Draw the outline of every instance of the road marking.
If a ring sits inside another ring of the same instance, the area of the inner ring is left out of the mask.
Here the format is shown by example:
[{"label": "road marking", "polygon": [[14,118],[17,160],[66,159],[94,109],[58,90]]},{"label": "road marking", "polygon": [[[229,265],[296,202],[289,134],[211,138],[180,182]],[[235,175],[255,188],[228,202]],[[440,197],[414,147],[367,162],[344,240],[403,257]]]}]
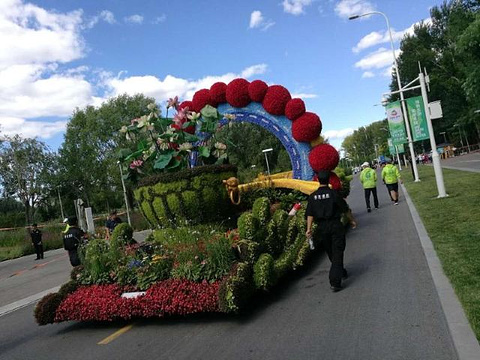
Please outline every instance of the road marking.
[{"label": "road marking", "polygon": [[58,291],[60,287],[61,286],[57,286],[55,287],[44,291],[30,296],[21,300],[12,303],[4,306],[0,307],[0,317],[7,314],[12,312],[29,305],[39,300],[46,295],[50,293],[54,293]]},{"label": "road marking", "polygon": [[99,345],[104,345],[108,344],[126,332],[130,330],[133,326],[133,324],[130,324],[120,329],[111,335],[109,336],[97,343]]}]

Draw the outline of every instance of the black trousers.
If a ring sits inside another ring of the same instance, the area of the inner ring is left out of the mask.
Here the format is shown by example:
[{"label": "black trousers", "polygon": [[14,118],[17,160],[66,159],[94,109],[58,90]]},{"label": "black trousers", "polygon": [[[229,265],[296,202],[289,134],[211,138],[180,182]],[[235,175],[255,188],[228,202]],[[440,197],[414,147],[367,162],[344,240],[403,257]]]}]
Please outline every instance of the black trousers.
[{"label": "black trousers", "polygon": [[77,249],[73,249],[75,250],[70,250],[68,251],[70,262],[73,267],[77,266],[81,264]]},{"label": "black trousers", "polygon": [[44,257],[43,244],[41,243],[39,244],[33,244],[34,246],[37,257],[37,259],[43,259]]},{"label": "black trousers", "polygon": [[369,209],[371,208],[370,203],[370,193],[374,194],[373,195],[374,202],[374,206],[377,208],[379,205],[378,200],[376,187],[374,188],[364,189],[365,197],[365,198],[367,209]]},{"label": "black trousers", "polygon": [[316,241],[320,246],[327,253],[328,257],[331,262],[331,266],[329,274],[329,278],[331,286],[341,286],[341,281],[345,271],[343,263],[344,253],[346,244],[345,235],[345,229],[343,225],[340,221],[340,219],[333,219],[329,220],[323,220],[317,221],[318,225],[318,229],[316,232]]}]

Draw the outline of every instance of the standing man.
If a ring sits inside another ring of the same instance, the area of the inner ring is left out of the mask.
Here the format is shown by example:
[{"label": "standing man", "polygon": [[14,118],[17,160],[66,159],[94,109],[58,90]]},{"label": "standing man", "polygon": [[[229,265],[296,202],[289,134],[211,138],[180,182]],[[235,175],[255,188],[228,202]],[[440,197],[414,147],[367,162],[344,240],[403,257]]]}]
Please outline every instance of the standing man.
[{"label": "standing man", "polygon": [[375,170],[370,167],[368,162],[364,162],[362,165],[362,171],[360,175],[360,180],[364,188],[365,198],[367,208],[367,212],[371,213],[370,200],[370,193],[374,194],[373,195],[375,209],[379,209],[379,206],[376,188],[377,175]]},{"label": "standing man", "polygon": [[331,262],[329,277],[332,292],[336,292],[342,290],[342,278],[347,278],[347,273],[343,265],[343,261],[345,246],[345,229],[341,221],[341,214],[348,211],[348,205],[335,190],[328,188],[330,173],[329,171],[318,171],[319,188],[309,196],[306,212],[307,222],[306,239],[312,239],[312,225],[314,221],[318,224],[318,229],[316,232],[314,242],[319,243],[326,252]]},{"label": "standing man", "polygon": [[32,223],[32,228],[30,233],[33,246],[34,246],[36,253],[37,256],[35,260],[39,260],[44,258],[44,253],[42,241],[42,232],[38,228],[36,223],[34,223],[33,225]]},{"label": "standing man", "polygon": [[402,182],[399,171],[397,167],[393,165],[391,160],[387,160],[387,163],[382,170],[382,178],[388,190],[394,205],[398,205],[398,181]]},{"label": "standing man", "polygon": [[82,241],[85,237],[85,233],[78,226],[78,221],[77,217],[68,217],[68,223],[69,227],[67,231],[63,236],[64,249],[68,251],[70,262],[73,267],[77,266],[81,264],[80,259],[78,255],[78,247]]},{"label": "standing man", "polygon": [[109,240],[111,235],[113,232],[116,226],[122,222],[121,218],[118,216],[117,211],[112,211],[106,221],[105,228],[106,226],[106,239]]}]

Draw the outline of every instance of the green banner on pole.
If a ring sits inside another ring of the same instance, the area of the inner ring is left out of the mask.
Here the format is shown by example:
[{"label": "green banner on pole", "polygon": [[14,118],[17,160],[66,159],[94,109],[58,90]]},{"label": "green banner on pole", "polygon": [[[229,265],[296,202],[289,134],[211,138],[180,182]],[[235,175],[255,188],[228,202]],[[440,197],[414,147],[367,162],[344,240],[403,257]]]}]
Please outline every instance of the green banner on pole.
[{"label": "green banner on pole", "polygon": [[394,157],[397,153],[397,149],[398,149],[398,153],[400,154],[405,152],[404,144],[396,145],[393,144],[392,138],[388,138],[387,140],[390,154]]},{"label": "green banner on pole", "polygon": [[396,145],[399,154],[405,153],[405,151],[404,144],[398,144],[400,145]]},{"label": "green banner on pole", "polygon": [[411,125],[412,135],[413,141],[417,141],[422,140],[429,139],[429,135],[423,100],[422,96],[415,97],[406,99],[407,106],[410,124]]},{"label": "green banner on pole", "polygon": [[405,128],[404,120],[403,119],[400,101],[397,101],[392,103],[387,104],[386,107],[387,116],[390,132],[392,139],[393,145],[397,145],[402,144],[407,142],[407,136]]}]

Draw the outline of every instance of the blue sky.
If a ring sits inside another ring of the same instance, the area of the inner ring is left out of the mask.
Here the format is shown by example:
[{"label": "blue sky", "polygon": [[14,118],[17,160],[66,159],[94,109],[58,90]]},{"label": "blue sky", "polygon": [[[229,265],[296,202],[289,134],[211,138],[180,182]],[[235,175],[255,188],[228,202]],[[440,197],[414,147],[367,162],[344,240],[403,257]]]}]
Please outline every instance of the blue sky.
[{"label": "blue sky", "polygon": [[280,0],[273,1],[193,0],[188,1],[138,0],[33,0],[0,0],[0,130],[4,135],[18,133],[24,136],[37,137],[56,150],[62,142],[66,124],[75,107],[101,104],[105,99],[125,92],[132,93],[142,92],[157,99],[161,104],[174,95],[190,100],[195,91],[219,81],[229,82],[236,77],[245,77],[250,80],[261,79],[270,84],[282,84],[295,96],[304,98],[308,110],[317,113],[323,121],[323,134],[339,149],[344,137],[359,127],[384,118],[384,109],[379,104],[383,93],[389,89],[392,55],[383,17],[377,15],[353,21],[348,20],[349,15],[375,10],[384,12],[389,17],[397,50],[404,33],[412,30],[412,25],[428,18],[431,6],[442,4],[440,0],[367,1],[361,0]]}]

